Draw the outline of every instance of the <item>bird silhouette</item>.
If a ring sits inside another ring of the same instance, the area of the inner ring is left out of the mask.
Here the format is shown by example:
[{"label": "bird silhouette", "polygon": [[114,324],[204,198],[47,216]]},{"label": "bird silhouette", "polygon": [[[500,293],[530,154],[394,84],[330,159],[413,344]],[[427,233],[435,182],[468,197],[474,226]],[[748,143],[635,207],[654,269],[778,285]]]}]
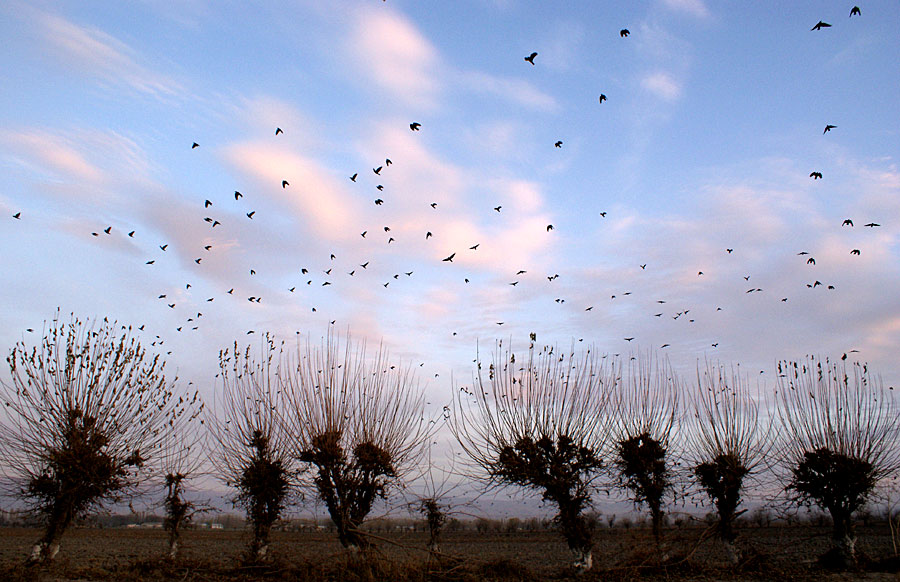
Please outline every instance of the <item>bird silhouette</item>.
[{"label": "bird silhouette", "polygon": [[240,199],[243,195],[239,191],[235,191],[234,193],[234,197],[236,201]]},{"label": "bird silhouette", "polygon": [[384,186],[380,184],[376,186],[376,189],[383,192]]},{"label": "bird silhouette", "polygon": [[556,141],[554,145],[557,148],[561,148],[561,147],[563,143],[562,141]]},{"label": "bird silhouette", "polygon": [[823,178],[822,177],[822,173],[817,171],[814,171],[810,173],[809,177],[813,178],[814,180]]},{"label": "bird silhouette", "polygon": [[855,15],[861,15],[861,12],[859,6],[855,6],[851,9],[849,17],[850,16],[851,17]]},{"label": "bird silhouette", "polygon": [[127,234],[128,237],[133,238],[135,233],[134,229]]},{"label": "bird silhouette", "polygon": [[524,57],[524,60],[528,62],[533,66],[535,65],[534,61],[535,57],[539,54],[537,52],[533,52],[528,56]]},{"label": "bird silhouette", "polygon": [[279,127],[276,127],[275,134],[276,136],[280,134],[283,134],[283,130]]},{"label": "bird silhouette", "polygon": [[377,175],[381,175],[380,174],[383,168],[383,166],[378,166],[377,168],[373,168],[373,172]]},{"label": "bird silhouette", "polygon": [[860,255],[860,252],[862,252],[858,249],[854,249],[850,251],[851,256],[852,255]]},{"label": "bird silhouette", "polygon": [[384,201],[382,199],[378,198],[379,199],[375,199],[374,204],[378,206],[383,205]]},{"label": "bird silhouette", "polygon": [[197,142],[193,142],[191,148],[192,149],[194,149],[200,146],[199,145]]},{"label": "bird silhouette", "polygon": [[419,131],[421,126],[421,124],[417,122],[414,122],[409,125],[411,131]]},{"label": "bird silhouette", "polygon": [[21,212],[16,212],[13,216],[14,219],[21,219]]},{"label": "bird silhouette", "polygon": [[452,262],[454,257],[456,253],[452,253],[451,255],[441,260],[444,262]]},{"label": "bird silhouette", "polygon": [[108,227],[103,230],[103,231],[105,234],[110,235],[111,233],[111,226]]},{"label": "bird silhouette", "polygon": [[607,99],[606,95],[601,93],[599,97],[599,103],[602,103],[607,100]]},{"label": "bird silhouette", "polygon": [[881,226],[880,224],[872,222],[873,223],[864,224],[866,225],[863,226],[872,228]]},{"label": "bird silhouette", "polygon": [[167,244],[163,244],[165,245],[160,245],[159,247],[162,251],[166,251],[166,250],[169,245]]},{"label": "bird silhouette", "polygon": [[836,125],[827,124],[824,129],[823,134],[827,133],[828,132],[837,127]]},{"label": "bird silhouette", "polygon": [[548,224],[546,228],[546,231],[549,232],[553,230],[554,228],[554,226],[552,224]]},{"label": "bird silhouette", "polygon": [[624,29],[620,30],[620,37],[624,38],[628,36],[629,36],[630,32],[628,29]]},{"label": "bird silhouette", "polygon": [[814,27],[809,30],[813,31],[816,30],[820,30],[823,28],[831,27],[832,25],[823,21],[820,20]]},{"label": "bird silhouette", "polygon": [[434,209],[436,209],[437,205],[437,203],[435,202],[433,202],[429,205]]},{"label": "bird silhouette", "polygon": [[283,189],[290,185],[288,181],[283,179],[282,184]]},{"label": "bird silhouette", "polygon": [[254,217],[256,210],[249,212],[246,214],[249,219],[253,219],[253,215]]},{"label": "bird silhouette", "polygon": [[212,205],[212,202],[210,200],[206,199],[204,205],[205,208],[207,208]]},{"label": "bird silhouette", "polygon": [[842,226],[849,226],[853,227],[853,221],[850,219],[846,219],[842,222]]},{"label": "bird silhouette", "polygon": [[807,260],[807,264],[815,265],[816,263],[815,259],[811,257]]},{"label": "bird silhouette", "polygon": [[357,176],[358,178],[358,173],[354,173],[353,175],[348,178],[353,182],[356,182]]},{"label": "bird silhouette", "polygon": [[470,247],[469,246],[469,250],[477,250],[480,245],[480,243],[474,245]]},{"label": "bird silhouette", "polygon": [[496,206],[498,207],[494,207],[494,210],[499,213],[501,211],[502,207],[503,206]]}]

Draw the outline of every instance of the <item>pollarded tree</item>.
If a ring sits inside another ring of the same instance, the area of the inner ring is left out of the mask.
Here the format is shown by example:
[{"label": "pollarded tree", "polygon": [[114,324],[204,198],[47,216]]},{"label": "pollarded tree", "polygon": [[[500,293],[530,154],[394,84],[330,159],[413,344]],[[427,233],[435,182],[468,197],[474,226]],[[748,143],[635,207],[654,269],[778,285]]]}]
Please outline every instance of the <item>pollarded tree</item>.
[{"label": "pollarded tree", "polygon": [[253,358],[249,345],[242,354],[235,342],[233,349],[220,352],[220,375],[222,402],[216,411],[207,416],[207,423],[216,446],[210,460],[224,483],[238,490],[233,503],[244,508],[252,533],[248,558],[250,562],[260,561],[267,556],[271,529],[278,520],[290,499],[294,470],[292,456],[292,446],[278,415],[280,381],[278,377],[278,367],[283,352],[267,334],[262,345],[260,362]]},{"label": "pollarded tree", "polygon": [[[161,478],[165,493],[163,501],[163,507],[165,514],[163,525],[168,537],[168,559],[173,560],[177,558],[181,532],[191,521],[195,513],[205,510],[187,498],[187,487],[190,480],[198,475],[204,460],[202,452],[205,433],[200,431],[200,424],[192,423],[169,432],[168,438],[162,444],[156,471]],[[187,404],[199,414],[203,409],[203,404],[197,393]]]},{"label": "pollarded tree", "polygon": [[833,521],[833,554],[844,567],[852,567],[856,561],[856,540],[852,515],[863,506],[879,482],[897,473],[900,468],[900,414],[891,393],[885,390],[880,379],[871,375],[865,364],[836,362],[808,356],[804,362],[784,361],[778,363],[777,405],[778,415],[782,428],[781,459],[790,473],[786,488],[800,504],[816,505],[830,513]]},{"label": "pollarded tree", "polygon": [[28,347],[23,341],[16,344],[8,358],[12,381],[2,383],[2,399],[7,413],[0,427],[0,455],[13,490],[44,520],[45,532],[33,548],[28,562],[48,561],[56,555],[62,535],[74,520],[133,491],[145,475],[141,467],[155,458],[171,430],[193,421],[197,411],[189,406],[189,398],[178,392],[163,374],[164,363],[159,356],[148,355],[130,329],[107,320],[83,322],[72,315],[66,323],[58,315],[46,328],[39,347]]},{"label": "pollarded tree", "polygon": [[452,432],[474,465],[478,475],[497,485],[516,485],[539,492],[544,500],[556,506],[558,512],[555,518],[569,547],[576,556],[575,567],[585,571],[592,566],[593,530],[585,512],[591,507],[595,481],[600,475],[610,436],[609,397],[616,381],[615,369],[589,350],[582,354],[572,352],[560,354],[551,347],[535,349],[533,342],[525,359],[518,364],[515,354],[509,350],[503,351],[501,342],[486,370],[478,357],[473,390],[462,388],[457,392],[450,424]]},{"label": "pollarded tree", "polygon": [[717,531],[730,561],[736,564],[741,556],[734,546],[736,536],[734,525],[743,496],[747,479],[755,477],[761,470],[774,442],[771,415],[767,420],[761,415],[758,393],[750,391],[748,379],[733,367],[730,371],[721,366],[708,366],[702,375],[698,366],[698,386],[691,399],[693,422],[688,432],[689,450],[692,457],[692,469],[697,482],[715,506],[718,514]]},{"label": "pollarded tree", "polygon": [[673,488],[672,460],[673,430],[679,409],[679,387],[677,378],[667,361],[655,363],[651,356],[631,358],[627,370],[617,385],[616,396],[616,416],[614,461],[621,484],[630,491],[633,502],[637,505],[646,504],[651,514],[652,532],[658,545],[661,541],[661,531],[664,514],[663,509],[664,498]]},{"label": "pollarded tree", "polygon": [[341,545],[354,550],[365,549],[369,544],[359,529],[379,498],[386,498],[391,484],[401,483],[422,457],[429,438],[428,422],[424,417],[424,399],[410,367],[390,365],[387,352],[381,348],[371,360],[367,358],[364,344],[354,345],[349,338],[344,342],[330,333],[317,348],[308,343],[289,371],[286,365],[281,377],[286,400],[284,418],[295,441],[293,454],[315,474],[308,486],[325,505],[336,527]]}]

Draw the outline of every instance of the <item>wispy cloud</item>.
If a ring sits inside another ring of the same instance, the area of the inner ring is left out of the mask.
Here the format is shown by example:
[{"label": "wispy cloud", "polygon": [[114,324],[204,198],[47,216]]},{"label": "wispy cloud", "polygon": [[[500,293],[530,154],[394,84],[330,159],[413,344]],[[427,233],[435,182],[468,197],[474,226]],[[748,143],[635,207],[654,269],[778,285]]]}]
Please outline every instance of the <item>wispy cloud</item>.
[{"label": "wispy cloud", "polygon": [[681,83],[668,73],[660,71],[646,75],[641,81],[641,85],[644,89],[661,98],[668,101],[673,101],[677,99],[681,96],[682,90]]},{"label": "wispy cloud", "polygon": [[698,18],[707,18],[710,14],[708,9],[702,0],[663,0],[663,4],[668,8],[672,10],[689,14]]},{"label": "wispy cloud", "polygon": [[149,180],[152,165],[141,148],[131,139],[115,132],[90,129],[76,129],[51,131],[38,128],[27,128],[13,131],[0,131],[0,151],[4,150],[19,165],[28,169],[44,180],[75,185],[84,196],[95,197],[102,194],[102,188],[118,183],[144,181]]},{"label": "wispy cloud", "polygon": [[441,86],[437,74],[440,65],[437,51],[408,18],[394,11],[386,10],[362,9],[357,13],[347,46],[357,70],[367,81],[405,103],[428,107],[433,106]]},{"label": "wispy cloud", "polygon": [[491,95],[508,101],[528,109],[548,111],[555,111],[558,107],[557,101],[553,96],[539,89],[527,81],[511,78],[505,78],[478,71],[461,72],[459,77],[462,84],[474,92]]},{"label": "wispy cloud", "polygon": [[36,22],[44,41],[52,54],[67,66],[73,66],[101,80],[106,84],[126,87],[137,92],[157,98],[171,98],[181,91],[180,85],[170,77],[156,72],[141,64],[139,54],[125,43],[98,28],[78,25],[60,16],[48,13],[37,13]]}]

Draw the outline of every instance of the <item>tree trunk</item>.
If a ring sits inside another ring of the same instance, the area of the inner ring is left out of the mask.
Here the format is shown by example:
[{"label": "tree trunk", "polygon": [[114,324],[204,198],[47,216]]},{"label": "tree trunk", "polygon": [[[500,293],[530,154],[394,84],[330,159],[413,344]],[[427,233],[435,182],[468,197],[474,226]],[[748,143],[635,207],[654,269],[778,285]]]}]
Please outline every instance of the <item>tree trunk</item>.
[{"label": "tree trunk", "polygon": [[856,555],[856,543],[857,539],[854,532],[852,517],[852,513],[842,508],[832,508],[830,511],[833,521],[833,527],[832,540],[835,552],[840,561],[840,565],[844,568],[853,568],[857,566]]},{"label": "tree trunk", "polygon": [[31,553],[26,563],[30,565],[49,561],[53,560],[59,551],[59,541],[72,520],[71,512],[63,510],[56,510],[50,515],[45,532],[41,539],[32,547]]},{"label": "tree trunk", "polygon": [[580,573],[584,573],[591,569],[593,564],[592,555],[592,550],[589,546],[588,548],[573,549],[576,559],[572,566]]}]

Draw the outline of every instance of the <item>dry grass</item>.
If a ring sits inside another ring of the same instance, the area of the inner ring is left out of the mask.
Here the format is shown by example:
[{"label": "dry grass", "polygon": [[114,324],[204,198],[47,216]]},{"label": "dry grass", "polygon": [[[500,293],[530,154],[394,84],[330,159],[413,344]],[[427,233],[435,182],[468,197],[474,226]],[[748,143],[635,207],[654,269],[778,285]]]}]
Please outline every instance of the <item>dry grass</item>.
[{"label": "dry grass", "polygon": [[165,560],[166,534],[162,530],[110,529],[74,529],[64,539],[60,555],[50,567],[26,569],[22,565],[32,542],[41,534],[37,530],[9,528],[0,530],[0,580],[45,582],[104,581],[143,582],[177,580],[215,582],[297,581],[368,582],[387,580],[406,582],[542,581],[547,580],[807,580],[819,582],[832,579],[898,580],[898,562],[885,559],[893,554],[888,527],[860,528],[860,551],[869,557],[865,572],[830,573],[817,564],[815,557],[830,548],[830,528],[806,526],[755,528],[740,531],[745,560],[736,568],[729,567],[721,545],[698,528],[667,531],[664,543],[669,557],[661,561],[648,529],[601,530],[596,533],[595,569],[579,577],[570,566],[571,556],[563,540],[554,532],[481,533],[471,532],[446,532],[439,557],[426,552],[427,532],[377,534],[376,549],[362,557],[343,550],[334,534],[315,532],[276,532],[272,538],[273,560],[262,566],[245,566],[240,562],[249,534],[237,531],[188,530],[184,533],[182,558],[173,563]]}]

